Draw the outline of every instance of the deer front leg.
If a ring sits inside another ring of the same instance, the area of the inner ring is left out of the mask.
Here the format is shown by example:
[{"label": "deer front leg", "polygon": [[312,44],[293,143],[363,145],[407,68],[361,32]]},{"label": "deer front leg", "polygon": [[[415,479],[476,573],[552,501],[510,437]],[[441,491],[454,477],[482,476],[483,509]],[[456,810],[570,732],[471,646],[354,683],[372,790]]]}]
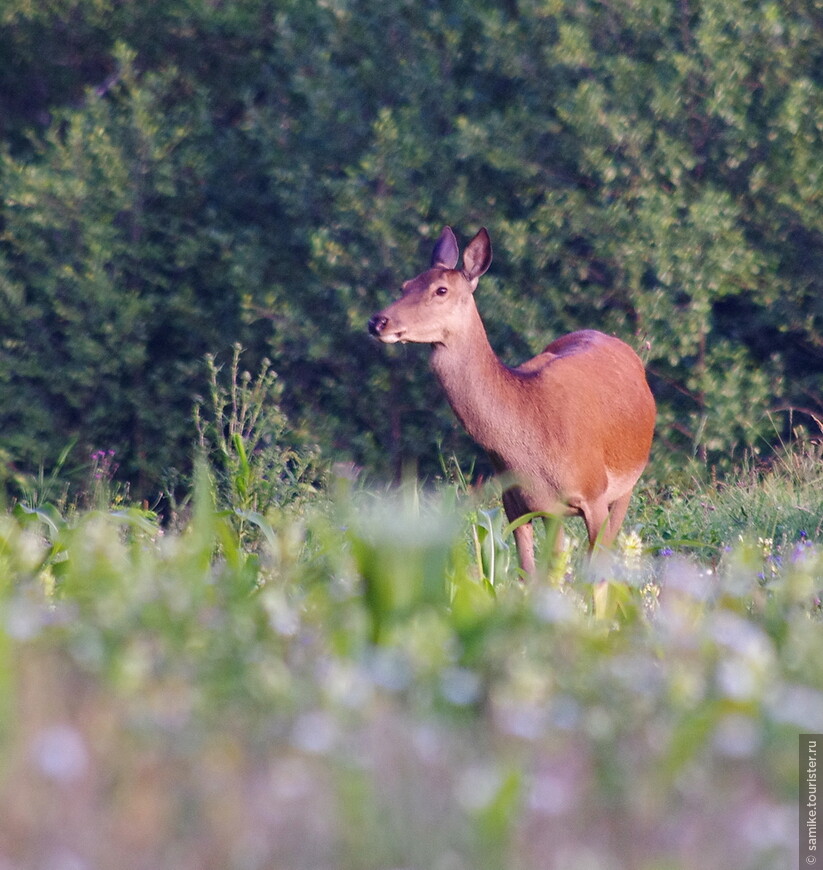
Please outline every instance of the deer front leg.
[{"label": "deer front leg", "polygon": [[[514,531],[514,537],[520,566],[526,578],[534,577],[536,570],[534,551],[534,536],[532,522],[520,524]],[[503,504],[509,521],[513,522],[527,512],[515,491],[510,489],[503,492]]]}]

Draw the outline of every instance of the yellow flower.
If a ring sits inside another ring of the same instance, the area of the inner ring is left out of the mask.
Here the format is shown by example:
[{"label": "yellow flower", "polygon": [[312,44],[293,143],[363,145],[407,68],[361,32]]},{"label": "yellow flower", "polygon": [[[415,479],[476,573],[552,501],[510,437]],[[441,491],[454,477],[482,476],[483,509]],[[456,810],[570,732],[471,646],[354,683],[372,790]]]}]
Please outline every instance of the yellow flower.
[{"label": "yellow flower", "polygon": [[634,530],[626,534],[621,533],[619,543],[625,567],[631,570],[635,570],[639,569],[644,548],[642,539],[637,531]]}]

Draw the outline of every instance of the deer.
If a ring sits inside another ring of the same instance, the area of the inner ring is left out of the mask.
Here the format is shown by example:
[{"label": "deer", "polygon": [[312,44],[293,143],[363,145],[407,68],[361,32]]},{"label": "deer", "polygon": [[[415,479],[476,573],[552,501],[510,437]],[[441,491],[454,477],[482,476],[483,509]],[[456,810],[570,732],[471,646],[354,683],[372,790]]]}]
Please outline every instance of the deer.
[{"label": "deer", "polygon": [[403,284],[400,298],[369,319],[368,331],[382,343],[414,342],[431,345],[431,366],[456,417],[474,441],[484,449],[501,480],[503,507],[513,529],[518,560],[524,577],[536,576],[532,520],[515,521],[532,514],[582,517],[587,531],[589,557],[597,547],[610,548],[619,533],[634,487],[648,463],[657,411],[641,359],[626,342],[591,328],[573,332],[554,340],[540,353],[515,368],[504,365],[492,348],[475,301],[475,289],[492,262],[491,241],[487,229],[482,227],[463,250],[462,268],[458,270],[459,246],[453,230],[446,225],[434,247],[430,268]]}]

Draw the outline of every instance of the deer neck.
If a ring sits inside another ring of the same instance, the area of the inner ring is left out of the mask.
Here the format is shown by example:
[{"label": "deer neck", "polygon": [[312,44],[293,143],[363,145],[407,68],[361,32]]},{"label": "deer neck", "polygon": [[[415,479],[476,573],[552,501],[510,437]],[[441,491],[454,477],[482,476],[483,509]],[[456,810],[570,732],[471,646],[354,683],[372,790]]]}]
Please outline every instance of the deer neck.
[{"label": "deer neck", "polygon": [[469,328],[456,335],[449,336],[446,342],[433,345],[431,364],[453,410],[471,437],[488,451],[496,452],[499,429],[494,423],[503,409],[514,407],[519,390],[515,373],[501,362],[491,347],[479,313],[474,309]]}]

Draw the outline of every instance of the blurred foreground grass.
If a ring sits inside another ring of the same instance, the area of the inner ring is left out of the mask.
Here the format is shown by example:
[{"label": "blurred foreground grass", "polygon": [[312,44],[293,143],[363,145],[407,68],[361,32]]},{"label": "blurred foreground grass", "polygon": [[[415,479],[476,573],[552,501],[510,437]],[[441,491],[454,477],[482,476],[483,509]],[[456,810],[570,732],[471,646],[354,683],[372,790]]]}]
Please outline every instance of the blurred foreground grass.
[{"label": "blurred foreground grass", "polygon": [[733,482],[657,487],[643,491],[617,551],[588,569],[574,547],[543,565],[544,580],[522,585],[498,509],[444,483],[435,494],[355,492],[344,480],[311,501],[261,514],[217,509],[204,474],[196,490],[190,517],[173,531],[162,529],[150,514],[130,509],[69,512],[21,506],[0,516],[0,867],[75,870],[159,868],[241,870],[494,870],[700,870],[792,867],[797,837],[798,733],[823,731],[823,631],[819,597],[823,582],[823,509],[819,456],[806,455],[767,473],[748,471]]}]

